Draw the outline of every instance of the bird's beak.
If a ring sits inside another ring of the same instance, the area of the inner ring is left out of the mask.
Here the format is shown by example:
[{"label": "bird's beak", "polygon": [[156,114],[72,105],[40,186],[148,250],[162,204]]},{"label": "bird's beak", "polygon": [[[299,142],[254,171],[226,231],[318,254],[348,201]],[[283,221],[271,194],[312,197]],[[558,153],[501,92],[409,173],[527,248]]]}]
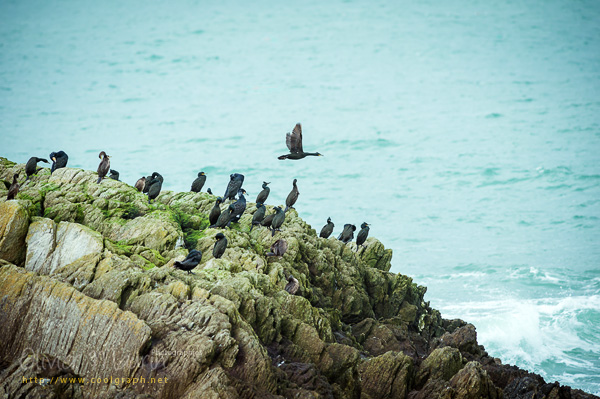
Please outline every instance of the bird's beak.
[{"label": "bird's beak", "polygon": [[56,162],[56,158],[54,157],[50,158],[55,162]]},{"label": "bird's beak", "polygon": [[323,154],[319,154],[319,156],[325,156]]}]

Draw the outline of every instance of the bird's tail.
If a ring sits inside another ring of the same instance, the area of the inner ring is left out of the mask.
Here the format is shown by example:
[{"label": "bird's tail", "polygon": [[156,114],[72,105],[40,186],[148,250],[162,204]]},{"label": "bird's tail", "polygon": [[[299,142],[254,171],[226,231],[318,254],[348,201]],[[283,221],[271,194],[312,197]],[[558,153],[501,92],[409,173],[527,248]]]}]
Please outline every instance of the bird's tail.
[{"label": "bird's tail", "polygon": [[286,155],[282,155],[277,158],[280,160],[284,160],[288,158],[288,156]]},{"label": "bird's tail", "polygon": [[284,213],[286,213],[289,208],[287,205],[284,210]]},{"label": "bird's tail", "polygon": [[249,231],[251,232],[254,226],[254,222],[253,224],[252,222],[251,227]]},{"label": "bird's tail", "polygon": [[272,252],[267,252],[266,255],[268,257],[273,256],[277,256]]},{"label": "bird's tail", "polygon": [[97,181],[98,184],[100,184],[102,179],[102,177],[99,177]]},{"label": "bird's tail", "polygon": [[274,236],[276,229],[272,229],[272,238]]}]

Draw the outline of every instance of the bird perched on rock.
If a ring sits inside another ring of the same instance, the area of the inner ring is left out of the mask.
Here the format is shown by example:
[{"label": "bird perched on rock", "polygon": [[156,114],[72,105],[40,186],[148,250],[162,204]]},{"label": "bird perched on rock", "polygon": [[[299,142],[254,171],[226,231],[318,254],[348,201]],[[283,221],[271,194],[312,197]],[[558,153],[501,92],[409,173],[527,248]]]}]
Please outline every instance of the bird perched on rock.
[{"label": "bird perched on rock", "polygon": [[98,177],[97,183],[99,184],[103,178],[107,175],[110,169],[110,157],[103,151],[99,153],[99,157],[101,161],[97,169]]},{"label": "bird perched on rock", "polygon": [[210,225],[212,225],[216,224],[218,219],[221,214],[220,204],[222,203],[222,198],[218,197],[209,215],[209,221]]},{"label": "bird perched on rock", "polygon": [[251,231],[254,226],[257,225],[261,225],[261,224],[264,219],[266,211],[266,206],[265,208],[264,204],[259,202],[256,205],[257,208],[253,215],[250,231]]},{"label": "bird perched on rock", "polygon": [[223,197],[224,202],[228,200],[234,200],[236,195],[239,191],[243,183],[244,179],[244,175],[236,173],[230,175],[230,182],[229,182],[225,193]]},{"label": "bird perched on rock", "polygon": [[258,195],[255,202],[264,204],[266,201],[270,193],[270,189],[267,185],[271,183],[269,182],[263,182],[262,186],[262,190]]},{"label": "bird perched on rock", "polygon": [[299,195],[299,192],[297,186],[297,179],[293,179],[293,187],[286,199],[286,207],[284,211],[286,213],[288,209],[293,207],[297,200]]},{"label": "bird perched on rock", "polygon": [[270,229],[274,217],[276,213],[273,213],[266,216],[261,223],[261,225]]},{"label": "bird perched on rock", "polygon": [[146,177],[142,177],[136,181],[134,188],[135,187],[139,192],[142,192],[143,191],[146,184]]},{"label": "bird perched on rock", "polygon": [[51,174],[57,169],[66,167],[68,160],[68,155],[63,151],[59,151],[57,152],[53,152],[50,154],[50,158],[53,162],[51,169]]},{"label": "bird perched on rock", "polygon": [[147,176],[145,179],[145,184],[143,189],[142,192],[146,194],[148,193],[151,182],[152,182],[153,176]]},{"label": "bird perched on rock", "polygon": [[210,188],[208,188],[207,191],[208,194],[213,195],[213,194]]},{"label": "bird perched on rock", "polygon": [[197,177],[193,182],[191,186],[191,191],[194,192],[201,192],[202,188],[204,185],[206,181],[206,177],[205,172],[202,171],[198,173]]},{"label": "bird perched on rock", "polygon": [[212,228],[223,228],[227,226],[230,222],[233,213],[235,209],[233,205],[234,204],[230,204],[228,208],[223,212],[222,212],[218,218],[216,223],[208,227]]},{"label": "bird perched on rock", "polygon": [[26,181],[29,180],[30,176],[36,173],[40,169],[37,169],[37,163],[39,162],[43,162],[48,163],[50,162],[46,159],[34,157],[31,157],[26,164],[25,168],[26,176]]},{"label": "bird perched on rock", "polygon": [[216,241],[213,248],[213,257],[217,259],[221,258],[221,257],[224,253],[227,247],[228,243],[227,239],[223,233],[218,233],[215,237]]},{"label": "bird perched on rock", "polygon": [[368,236],[369,232],[369,225],[365,222],[364,221],[361,225],[361,229],[358,234],[357,237],[356,243],[357,245],[356,249],[357,253],[358,251],[359,246],[367,247],[364,244]]},{"label": "bird perched on rock", "polygon": [[282,155],[277,158],[280,160],[288,159],[295,160],[301,159],[307,156],[323,156],[319,153],[309,153],[303,151],[302,142],[302,131],[301,124],[297,123],[292,133],[286,133],[286,144],[291,154]]},{"label": "bird perched on rock", "polygon": [[19,174],[14,174],[13,177],[13,181],[11,185],[9,186],[8,191],[7,200],[11,200],[15,198],[19,191],[20,187],[18,180]]},{"label": "bird perched on rock", "polygon": [[297,292],[299,287],[299,281],[291,275],[288,278],[288,283],[285,287],[285,290],[292,295],[293,295]]},{"label": "bird perched on rock", "polygon": [[267,252],[266,255],[267,257],[272,256],[279,256],[279,257],[284,255],[288,248],[288,244],[285,240],[281,239],[278,240],[270,246],[270,252]]},{"label": "bird perched on rock", "polygon": [[332,222],[330,217],[328,217],[327,222],[327,224],[322,228],[320,233],[320,237],[324,238],[328,238],[332,233],[334,228],[334,223]]},{"label": "bird perched on rock", "polygon": [[163,182],[163,178],[159,173],[155,172],[154,172],[151,177],[152,179],[149,186],[148,193],[149,202],[154,199],[157,198],[160,193],[162,186]]},{"label": "bird perched on rock", "polygon": [[176,260],[172,266],[180,270],[186,271],[190,274],[195,274],[191,270],[195,268],[200,262],[202,258],[202,254],[201,251],[193,249],[195,250],[190,251],[186,258],[181,262],[177,261]]},{"label": "bird perched on rock", "polygon": [[341,242],[347,243],[351,241],[353,239],[354,235],[354,231],[356,230],[356,226],[351,224],[345,224],[342,233],[338,236],[338,240],[343,241]]},{"label": "bird perched on rock", "polygon": [[281,231],[280,228],[284,222],[285,218],[285,212],[279,207],[275,207],[274,209],[276,213],[275,214],[272,220],[271,224],[272,232],[272,236],[274,236],[276,230],[277,231]]},{"label": "bird perched on rock", "polygon": [[231,218],[231,222],[238,222],[246,208],[246,200],[243,194],[247,193],[246,192],[242,187],[238,192],[238,197],[239,199],[234,203],[231,205],[234,207],[234,211]]},{"label": "bird perched on rock", "polygon": [[119,181],[119,177],[120,175],[118,171],[116,170],[110,169],[110,175],[108,176],[109,178],[114,180]]}]

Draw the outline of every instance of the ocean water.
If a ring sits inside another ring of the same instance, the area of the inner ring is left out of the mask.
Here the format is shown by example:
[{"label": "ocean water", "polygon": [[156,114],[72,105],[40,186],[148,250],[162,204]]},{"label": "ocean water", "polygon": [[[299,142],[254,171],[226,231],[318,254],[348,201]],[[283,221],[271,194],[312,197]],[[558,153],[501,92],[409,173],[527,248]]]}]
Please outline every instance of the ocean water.
[{"label": "ocean water", "polygon": [[[260,1],[58,1],[0,0],[0,154],[20,163],[61,149],[70,154],[69,166],[96,170],[101,149],[112,155],[111,164],[129,184],[156,170],[165,177],[164,189],[186,191],[200,169],[208,174],[207,187],[222,196],[230,173],[243,173],[250,200],[254,200],[263,180],[273,182],[269,204],[283,203],[296,177],[301,195],[295,209],[318,231],[331,216],[338,235],[344,223],[371,223],[371,233],[394,250],[392,271],[407,274],[429,289],[425,298],[447,318],[459,317],[473,323],[488,353],[553,380],[600,395],[600,3],[590,0],[475,1],[302,1],[290,3]],[[278,161],[277,156],[286,153],[285,135],[298,121],[303,123],[305,149],[326,155],[297,161]]]}]

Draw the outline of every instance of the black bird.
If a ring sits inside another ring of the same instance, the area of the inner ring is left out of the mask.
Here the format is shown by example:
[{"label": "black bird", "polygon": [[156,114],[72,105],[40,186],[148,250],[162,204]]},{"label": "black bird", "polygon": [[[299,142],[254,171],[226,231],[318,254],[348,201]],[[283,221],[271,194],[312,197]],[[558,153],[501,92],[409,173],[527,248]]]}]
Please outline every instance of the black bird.
[{"label": "black bird", "polygon": [[25,167],[26,176],[26,181],[29,180],[30,176],[36,173],[39,169],[37,169],[37,163],[39,162],[43,162],[48,163],[50,162],[46,159],[34,157],[31,157],[28,161]]},{"label": "black bird", "polygon": [[222,198],[218,197],[209,215],[209,221],[210,225],[212,225],[216,224],[218,219],[221,214],[221,210],[219,205],[222,203]]},{"label": "black bird", "polygon": [[279,156],[278,159],[282,160],[287,159],[296,160],[301,159],[307,156],[323,156],[319,153],[309,153],[303,151],[302,142],[302,131],[301,124],[297,123],[292,133],[286,133],[286,144],[291,154],[287,154]]},{"label": "black bird", "polygon": [[157,197],[160,193],[162,187],[163,179],[163,178],[159,173],[155,172],[151,175],[152,179],[149,186],[148,193],[149,202]]},{"label": "black bird", "polygon": [[259,202],[256,205],[257,208],[253,215],[250,231],[251,231],[255,224],[256,225],[261,225],[262,221],[264,220],[266,211],[266,206],[265,208],[264,204]]},{"label": "black bird", "polygon": [[140,192],[142,192],[144,189],[146,185],[146,177],[141,177],[141,178],[137,180],[134,187]]},{"label": "black bird", "polygon": [[297,186],[297,179],[293,179],[293,187],[286,199],[286,207],[284,211],[286,213],[288,209],[293,207],[297,200],[299,195],[299,192]]},{"label": "black bird", "polygon": [[366,248],[366,246],[364,246],[364,242],[365,242],[368,236],[369,232],[369,225],[365,222],[364,221],[361,225],[361,229],[358,234],[357,237],[356,243],[357,245],[356,249],[357,253],[358,251],[359,246],[362,246]]},{"label": "black bird", "polygon": [[194,192],[200,192],[206,181],[206,177],[205,172],[200,171],[202,172],[199,172],[197,176],[198,176],[193,182],[191,187],[191,191]]},{"label": "black bird", "polygon": [[151,182],[152,182],[153,176],[147,176],[145,179],[145,184],[143,189],[142,192],[146,194],[148,193]]},{"label": "black bird", "polygon": [[270,188],[266,186],[271,183],[269,182],[263,182],[262,189],[263,189],[258,195],[255,202],[264,204],[266,201],[270,193]]},{"label": "black bird", "polygon": [[274,217],[276,213],[272,213],[274,214],[270,214],[265,217],[262,222],[261,225],[268,228],[271,228],[272,222]]},{"label": "black bird", "polygon": [[351,241],[353,239],[354,235],[354,231],[356,230],[356,226],[351,224],[345,224],[342,233],[338,236],[338,240],[343,241],[341,242],[347,243]]},{"label": "black bird", "polygon": [[328,223],[324,226],[323,227],[320,233],[320,237],[325,238],[330,238],[328,237],[332,234],[334,227],[334,223],[332,222],[330,217],[328,217],[327,222]]},{"label": "black bird", "polygon": [[51,169],[51,174],[57,169],[66,167],[68,160],[68,155],[63,151],[59,151],[57,152],[53,152],[50,154],[50,158],[53,162]]},{"label": "black bird", "polygon": [[285,212],[279,207],[275,207],[274,209],[276,213],[275,214],[272,220],[271,226],[272,230],[272,236],[274,236],[276,230],[281,232],[280,228],[284,222],[285,218]]},{"label": "black bird", "polygon": [[190,274],[195,274],[190,271],[193,269],[199,264],[202,258],[202,254],[201,251],[193,249],[195,250],[190,251],[186,258],[181,262],[177,261],[176,260],[172,266],[180,270],[186,271]]},{"label": "black bird", "polygon": [[272,256],[279,256],[279,257],[284,255],[288,248],[288,244],[285,240],[281,239],[280,239],[271,245],[270,250],[272,252],[267,252],[266,255],[267,257]]},{"label": "black bird", "polygon": [[243,194],[247,193],[246,192],[243,188],[238,191],[238,195],[239,199],[235,202],[232,204],[234,208],[234,211],[232,215],[231,222],[238,222],[246,208],[246,200]]},{"label": "black bird", "polygon": [[210,188],[208,188],[207,191],[208,194],[213,195],[213,194]]},{"label": "black bird", "polygon": [[110,162],[109,158],[111,158],[103,151],[99,153],[99,157],[101,160],[97,170],[98,175],[98,179],[97,184],[101,183],[101,180],[106,176],[110,169]]},{"label": "black bird", "polygon": [[223,197],[223,201],[231,200],[235,199],[235,195],[239,192],[244,180],[244,176],[241,174],[235,173],[230,175],[230,182],[229,182],[225,193]]},{"label": "black bird", "polygon": [[218,233],[215,237],[216,241],[213,248],[213,257],[219,259],[223,255],[227,247],[228,243],[227,239],[223,233]]},{"label": "black bird", "polygon": [[226,210],[220,214],[217,221],[214,225],[208,226],[211,228],[225,228],[230,222],[233,213],[235,208],[234,209],[233,204],[230,204],[227,210]]},{"label": "black bird", "polygon": [[109,178],[114,180],[119,181],[119,177],[120,175],[118,171],[111,169],[110,170],[110,175],[108,176]]},{"label": "black bird", "polygon": [[294,295],[297,291],[299,287],[299,283],[297,279],[295,279],[291,274],[288,278],[288,283],[285,287],[285,290],[292,295]]},{"label": "black bird", "polygon": [[8,191],[7,200],[11,200],[15,198],[19,191],[20,186],[18,182],[18,180],[19,174],[14,174],[12,183],[9,187]]}]

